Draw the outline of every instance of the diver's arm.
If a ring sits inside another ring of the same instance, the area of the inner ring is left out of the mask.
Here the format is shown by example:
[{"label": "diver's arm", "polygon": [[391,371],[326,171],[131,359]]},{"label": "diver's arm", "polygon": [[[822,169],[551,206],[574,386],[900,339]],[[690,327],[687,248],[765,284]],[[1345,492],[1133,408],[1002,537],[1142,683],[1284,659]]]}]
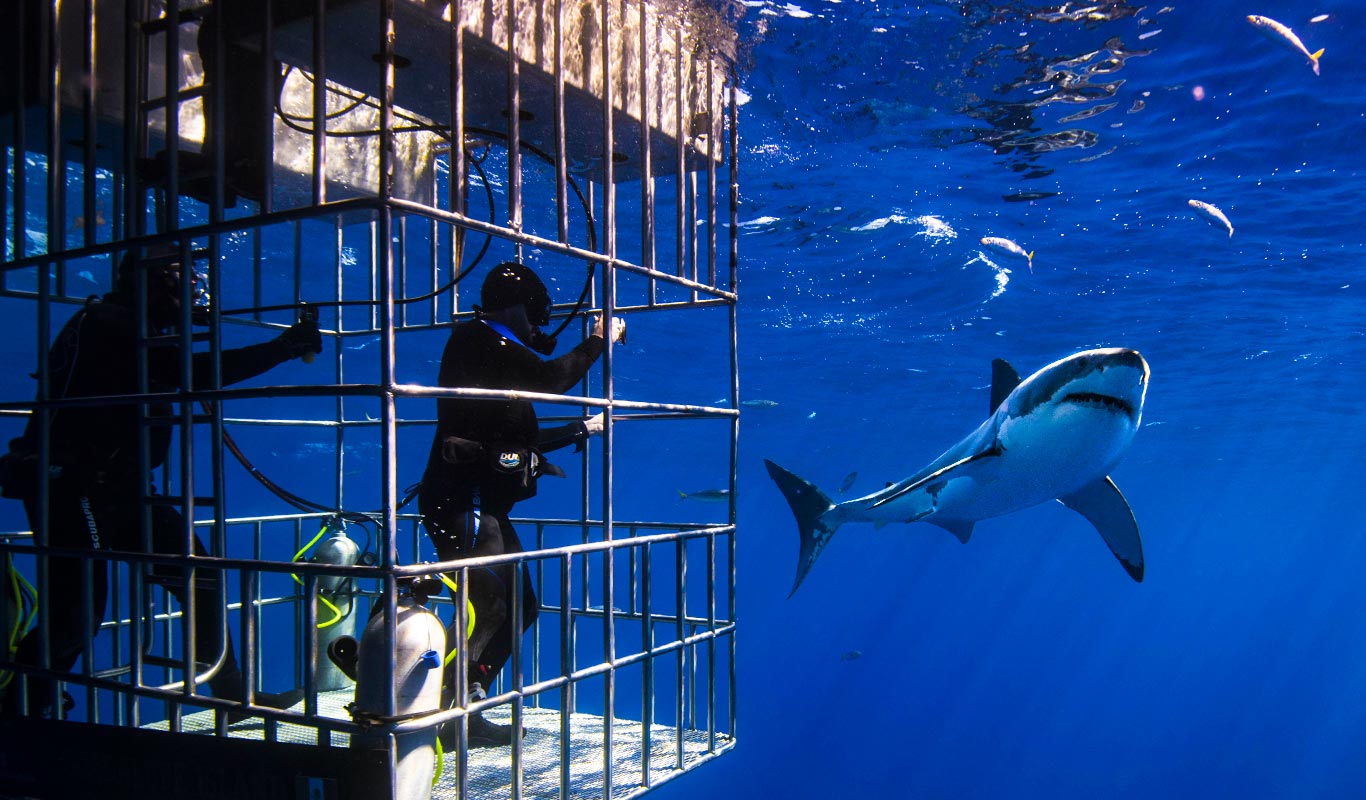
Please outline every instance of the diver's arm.
[{"label": "diver's arm", "polygon": [[575,420],[565,425],[539,429],[537,449],[541,452],[550,452],[571,445],[581,448],[582,444],[589,438],[589,433],[583,421]]},{"label": "diver's arm", "polygon": [[517,362],[513,369],[519,378],[512,383],[522,390],[555,394],[564,394],[579,382],[599,357],[604,347],[603,339],[599,336],[589,336],[569,352],[555,359],[543,361],[529,350],[519,350]]},{"label": "diver's arm", "polygon": [[[286,361],[321,351],[320,337],[315,322],[301,322],[283,331],[271,341],[222,351],[221,356],[222,385],[227,386],[255,377]],[[149,372],[153,379],[168,385],[180,385],[180,357],[178,347],[163,347],[149,350]],[[192,377],[195,388],[205,388],[212,385],[212,353],[202,350],[192,355]]]},{"label": "diver's arm", "polygon": [[[227,386],[255,377],[290,359],[289,351],[278,338],[262,343],[223,351],[221,355],[222,385]],[[193,380],[195,386],[201,388],[209,386],[212,378],[212,361],[210,352],[195,352],[193,359]]]}]

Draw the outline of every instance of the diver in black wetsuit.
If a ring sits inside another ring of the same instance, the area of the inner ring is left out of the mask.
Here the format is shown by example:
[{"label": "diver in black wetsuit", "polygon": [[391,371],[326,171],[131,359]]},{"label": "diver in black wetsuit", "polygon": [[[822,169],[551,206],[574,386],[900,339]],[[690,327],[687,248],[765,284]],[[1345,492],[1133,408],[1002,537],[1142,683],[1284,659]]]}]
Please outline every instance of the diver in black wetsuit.
[{"label": "diver in black wetsuit", "polygon": [[[601,432],[602,416],[541,430],[531,401],[450,399],[438,400],[436,431],[418,500],[424,524],[440,561],[521,552],[523,548],[508,518],[514,503],[534,495],[538,474],[563,474],[541,460],[541,454],[572,444],[580,446],[590,435]],[[547,362],[538,356],[552,352],[555,341],[538,330],[549,323],[551,301],[545,286],[529,267],[511,262],[495,266],[483,283],[476,319],[455,325],[443,353],[438,380],[439,386],[529,391],[562,394],[578,384],[604,348],[601,317],[596,319],[590,336],[566,354]],[[511,616],[514,586],[514,569],[509,565],[470,572],[468,596],[475,610],[475,628],[469,643],[469,693],[478,698],[510,657],[513,640],[534,623],[539,608],[529,571],[523,564],[521,611],[522,631],[514,631]],[[469,747],[490,747],[511,744],[512,726],[495,725],[476,713],[468,718]],[[449,706],[455,695],[453,661],[443,679],[443,703]],[[614,319],[613,332],[618,342],[624,333],[622,320]],[[448,630],[448,641],[455,642],[462,632]],[[480,513],[476,532],[474,514],[476,506]]]},{"label": "diver in black wetsuit", "polygon": [[[143,550],[139,521],[140,498],[151,482],[138,468],[139,411],[136,403],[57,408],[48,417],[50,465],[47,541],[51,547],[135,551]],[[65,324],[47,353],[52,399],[133,394],[139,393],[136,269],[145,269],[149,334],[173,331],[182,323],[179,256],[164,253],[136,259],[129,255],[121,262],[115,291],[91,300]],[[104,560],[93,561],[91,593],[93,630],[82,630],[81,560],[57,557],[49,560],[51,669],[68,672],[88,646],[105,615],[108,573]],[[244,687],[229,638],[222,638],[226,620],[218,593],[219,574],[200,567],[195,582],[197,660],[212,665],[222,651],[223,665],[207,683],[214,697],[241,700]],[[317,323],[306,320],[291,327],[269,342],[221,352],[222,384],[227,385],[256,376],[285,361],[322,351]],[[39,443],[39,416],[32,416],[23,435],[11,441],[0,476],[4,496],[22,500],[33,530],[40,527],[35,454]],[[181,386],[179,337],[169,336],[147,347],[148,386],[152,392],[173,391]],[[180,512],[169,505],[153,505],[150,509],[152,552],[184,553],[186,523]],[[149,429],[148,467],[155,468],[166,462],[171,428],[160,424]],[[29,680],[28,706],[33,715],[51,715],[51,683],[35,678]],[[152,581],[164,585],[183,607],[188,599],[180,569],[153,568]],[[210,353],[193,354],[192,386],[201,388],[212,385]],[[14,660],[29,665],[40,664],[37,626],[21,642]],[[208,296],[196,279],[192,287],[194,322],[207,322]],[[18,677],[14,676],[4,697],[5,714],[16,714]],[[148,417],[170,417],[170,402],[149,402]],[[194,553],[205,553],[198,536],[193,538]],[[274,705],[269,697],[258,694],[258,703]]]}]

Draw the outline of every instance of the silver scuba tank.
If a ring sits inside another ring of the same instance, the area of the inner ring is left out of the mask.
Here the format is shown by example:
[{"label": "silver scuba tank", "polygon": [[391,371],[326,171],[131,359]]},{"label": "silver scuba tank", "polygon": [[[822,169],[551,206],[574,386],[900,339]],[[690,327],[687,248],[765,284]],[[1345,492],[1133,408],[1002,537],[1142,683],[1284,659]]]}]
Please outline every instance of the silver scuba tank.
[{"label": "silver scuba tank", "polygon": [[[352,682],[326,655],[332,642],[342,636],[355,636],[355,587],[353,579],[336,576],[320,576],[317,581],[318,601],[316,612],[317,626],[313,632],[318,655],[315,677],[317,691],[330,691],[345,688]],[[351,566],[357,563],[360,553],[358,545],[346,535],[344,529],[337,527],[319,543],[309,560],[314,563]]]},{"label": "silver scuba tank", "polygon": [[[383,613],[373,613],[365,628],[358,647],[356,691],[351,713],[357,722],[383,722],[388,719],[409,717],[439,710],[445,646],[445,629],[439,617],[411,595],[404,595],[398,601],[396,637],[393,647],[395,670],[391,673],[388,668]],[[435,731],[430,729],[396,737],[394,800],[425,800],[430,797],[435,765]],[[352,746],[372,747],[383,741],[383,734],[357,734],[352,741]],[[396,704],[391,718],[385,708],[391,679],[396,683]]]}]

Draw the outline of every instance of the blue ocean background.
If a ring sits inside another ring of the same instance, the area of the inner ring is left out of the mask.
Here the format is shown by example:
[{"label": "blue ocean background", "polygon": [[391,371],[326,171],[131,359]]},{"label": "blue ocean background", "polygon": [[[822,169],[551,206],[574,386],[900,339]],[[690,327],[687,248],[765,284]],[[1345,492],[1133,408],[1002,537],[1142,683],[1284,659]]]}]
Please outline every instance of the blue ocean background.
[{"label": "blue ocean background", "polygon": [[[1354,3],[1218,2],[1162,5],[806,2],[751,6],[752,61],[740,84],[752,99],[741,110],[741,382],[743,398],[776,402],[743,408],[739,502],[739,745],[735,753],[659,791],[658,797],[1133,798],[1346,798],[1366,795],[1366,640],[1360,622],[1366,599],[1360,462],[1366,443],[1359,402],[1366,380],[1361,199],[1365,192],[1366,8]],[[1153,368],[1142,428],[1114,476],[1139,519],[1148,570],[1143,584],[1132,583],[1087,522],[1056,503],[981,523],[967,546],[929,524],[843,527],[794,598],[796,525],[761,464],[767,457],[847,500],[910,474],[976,426],[987,412],[991,359],[1004,356],[1025,375],[1069,353],[1101,345],[1138,348]],[[1245,15],[1268,15],[1295,29],[1311,51],[1325,48],[1317,78],[1307,60],[1257,33]],[[1033,267],[980,247],[981,236],[1009,237],[1035,253]],[[1191,197],[1218,205],[1236,227],[1232,237],[1190,212]],[[835,491],[856,470],[849,493]]]},{"label": "blue ocean background", "polygon": [[[1365,526],[1359,465],[1366,443],[1359,398],[1366,387],[1366,254],[1359,207],[1366,192],[1366,7],[1348,1],[1068,5],[763,0],[747,4],[740,67],[739,347],[742,409],[738,488],[738,744],[733,752],[658,789],[656,798],[1346,798],[1366,795]],[[987,412],[991,359],[1006,358],[1024,375],[1072,352],[1104,345],[1139,349],[1153,369],[1141,429],[1113,477],[1132,505],[1144,540],[1146,580],[1133,583],[1087,522],[1055,503],[980,523],[967,546],[930,524],[844,527],[791,599],[798,539],[790,511],[762,468],[767,457],[845,500],[911,474],[975,427]],[[687,349],[687,315],[636,318],[615,366],[619,397],[715,403],[727,393],[715,367]],[[696,439],[688,422],[662,440],[621,439],[622,517],[670,517],[679,491],[712,489],[725,438]],[[261,467],[306,495],[330,490],[331,443],[242,434]],[[402,381],[432,382],[444,337],[436,330],[406,338]],[[1320,77],[1302,56],[1257,33],[1246,14],[1280,19],[1322,56]],[[32,363],[32,318],[8,317],[0,349],[12,364]],[[429,431],[404,432],[400,485],[418,477]],[[1232,237],[1190,211],[1192,197],[1220,207],[1236,229]],[[1007,237],[1034,253],[1033,264],[982,248],[982,236]],[[295,363],[274,374],[285,384],[317,375]],[[8,378],[12,398],[32,392],[23,368]],[[25,526],[16,503],[0,510],[6,531]],[[376,446],[356,444],[353,465],[374,462]],[[431,415],[426,401],[400,409],[407,416]],[[302,402],[286,402],[279,414],[309,414]],[[541,512],[573,492],[537,499]]]}]

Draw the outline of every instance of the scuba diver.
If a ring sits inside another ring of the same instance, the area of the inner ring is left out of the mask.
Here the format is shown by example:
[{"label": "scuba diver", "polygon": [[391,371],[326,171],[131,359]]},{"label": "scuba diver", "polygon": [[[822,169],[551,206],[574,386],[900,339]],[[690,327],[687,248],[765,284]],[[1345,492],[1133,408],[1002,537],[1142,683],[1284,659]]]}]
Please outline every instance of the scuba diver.
[{"label": "scuba diver", "polygon": [[[541,430],[532,403],[528,400],[444,398],[438,400],[436,431],[418,498],[422,520],[440,561],[522,552],[523,548],[508,518],[515,503],[536,494],[536,479],[543,474],[563,476],[563,472],[544,461],[541,454],[573,444],[580,448],[587,437],[602,432],[602,415]],[[474,319],[454,325],[440,363],[438,386],[459,387],[564,394],[583,378],[604,349],[602,317],[596,317],[590,335],[571,351],[550,361],[540,358],[554,350],[556,340],[539,329],[549,324],[552,304],[546,287],[529,267],[510,261],[495,266],[484,280]],[[475,626],[468,645],[468,699],[479,699],[509,658],[513,641],[535,622],[539,606],[528,567],[522,565],[521,631],[513,631],[514,567],[510,564],[470,571],[467,594],[475,612]],[[513,726],[493,724],[477,713],[468,716],[468,745],[473,748],[510,745]],[[443,707],[449,708],[455,700],[455,661],[451,661],[443,678]],[[613,339],[623,341],[624,320],[613,318]],[[447,642],[460,641],[463,632],[448,629]],[[450,745],[450,728],[441,732],[443,744]]]},{"label": "scuba diver", "polygon": [[[46,416],[50,458],[47,545],[71,549],[143,551],[139,512],[144,492],[154,495],[149,474],[139,471],[139,406],[136,402],[55,408]],[[131,251],[120,261],[114,291],[91,299],[59,331],[47,355],[52,399],[138,394],[138,344],[143,337],[174,333],[183,322],[179,253],[161,247],[138,257]],[[82,628],[82,559],[55,557],[49,558],[50,609],[46,609],[52,670],[69,672],[90,645],[105,615],[109,571],[103,559],[92,560],[91,629]],[[194,582],[196,655],[201,665],[221,664],[207,685],[215,698],[243,700],[243,676],[236,662],[219,593],[220,573],[200,567]],[[222,385],[250,379],[286,361],[322,351],[317,322],[301,321],[267,342],[220,352]],[[33,531],[39,531],[44,515],[38,504],[38,457],[41,417],[35,412],[22,435],[10,441],[8,453],[0,457],[0,495],[22,500]],[[148,387],[151,392],[171,392],[182,388],[180,336],[164,335],[146,346]],[[184,554],[187,522],[175,506],[153,503],[149,508],[152,553]],[[147,467],[154,469],[166,463],[172,430],[167,424],[148,425]],[[52,684],[42,678],[29,678],[28,711],[35,716],[54,716]],[[153,567],[149,581],[161,585],[185,608],[189,598],[180,567]],[[210,297],[199,279],[191,278],[191,324],[207,324]],[[210,352],[193,353],[191,386],[203,389],[214,385]],[[40,665],[38,625],[18,644],[16,663]],[[145,272],[146,330],[138,330],[137,270]],[[147,416],[154,421],[172,416],[171,402],[147,402]],[[4,714],[18,714],[17,675],[3,698]],[[257,704],[288,707],[291,698],[257,693]],[[191,536],[194,555],[206,553],[197,536]]]}]

